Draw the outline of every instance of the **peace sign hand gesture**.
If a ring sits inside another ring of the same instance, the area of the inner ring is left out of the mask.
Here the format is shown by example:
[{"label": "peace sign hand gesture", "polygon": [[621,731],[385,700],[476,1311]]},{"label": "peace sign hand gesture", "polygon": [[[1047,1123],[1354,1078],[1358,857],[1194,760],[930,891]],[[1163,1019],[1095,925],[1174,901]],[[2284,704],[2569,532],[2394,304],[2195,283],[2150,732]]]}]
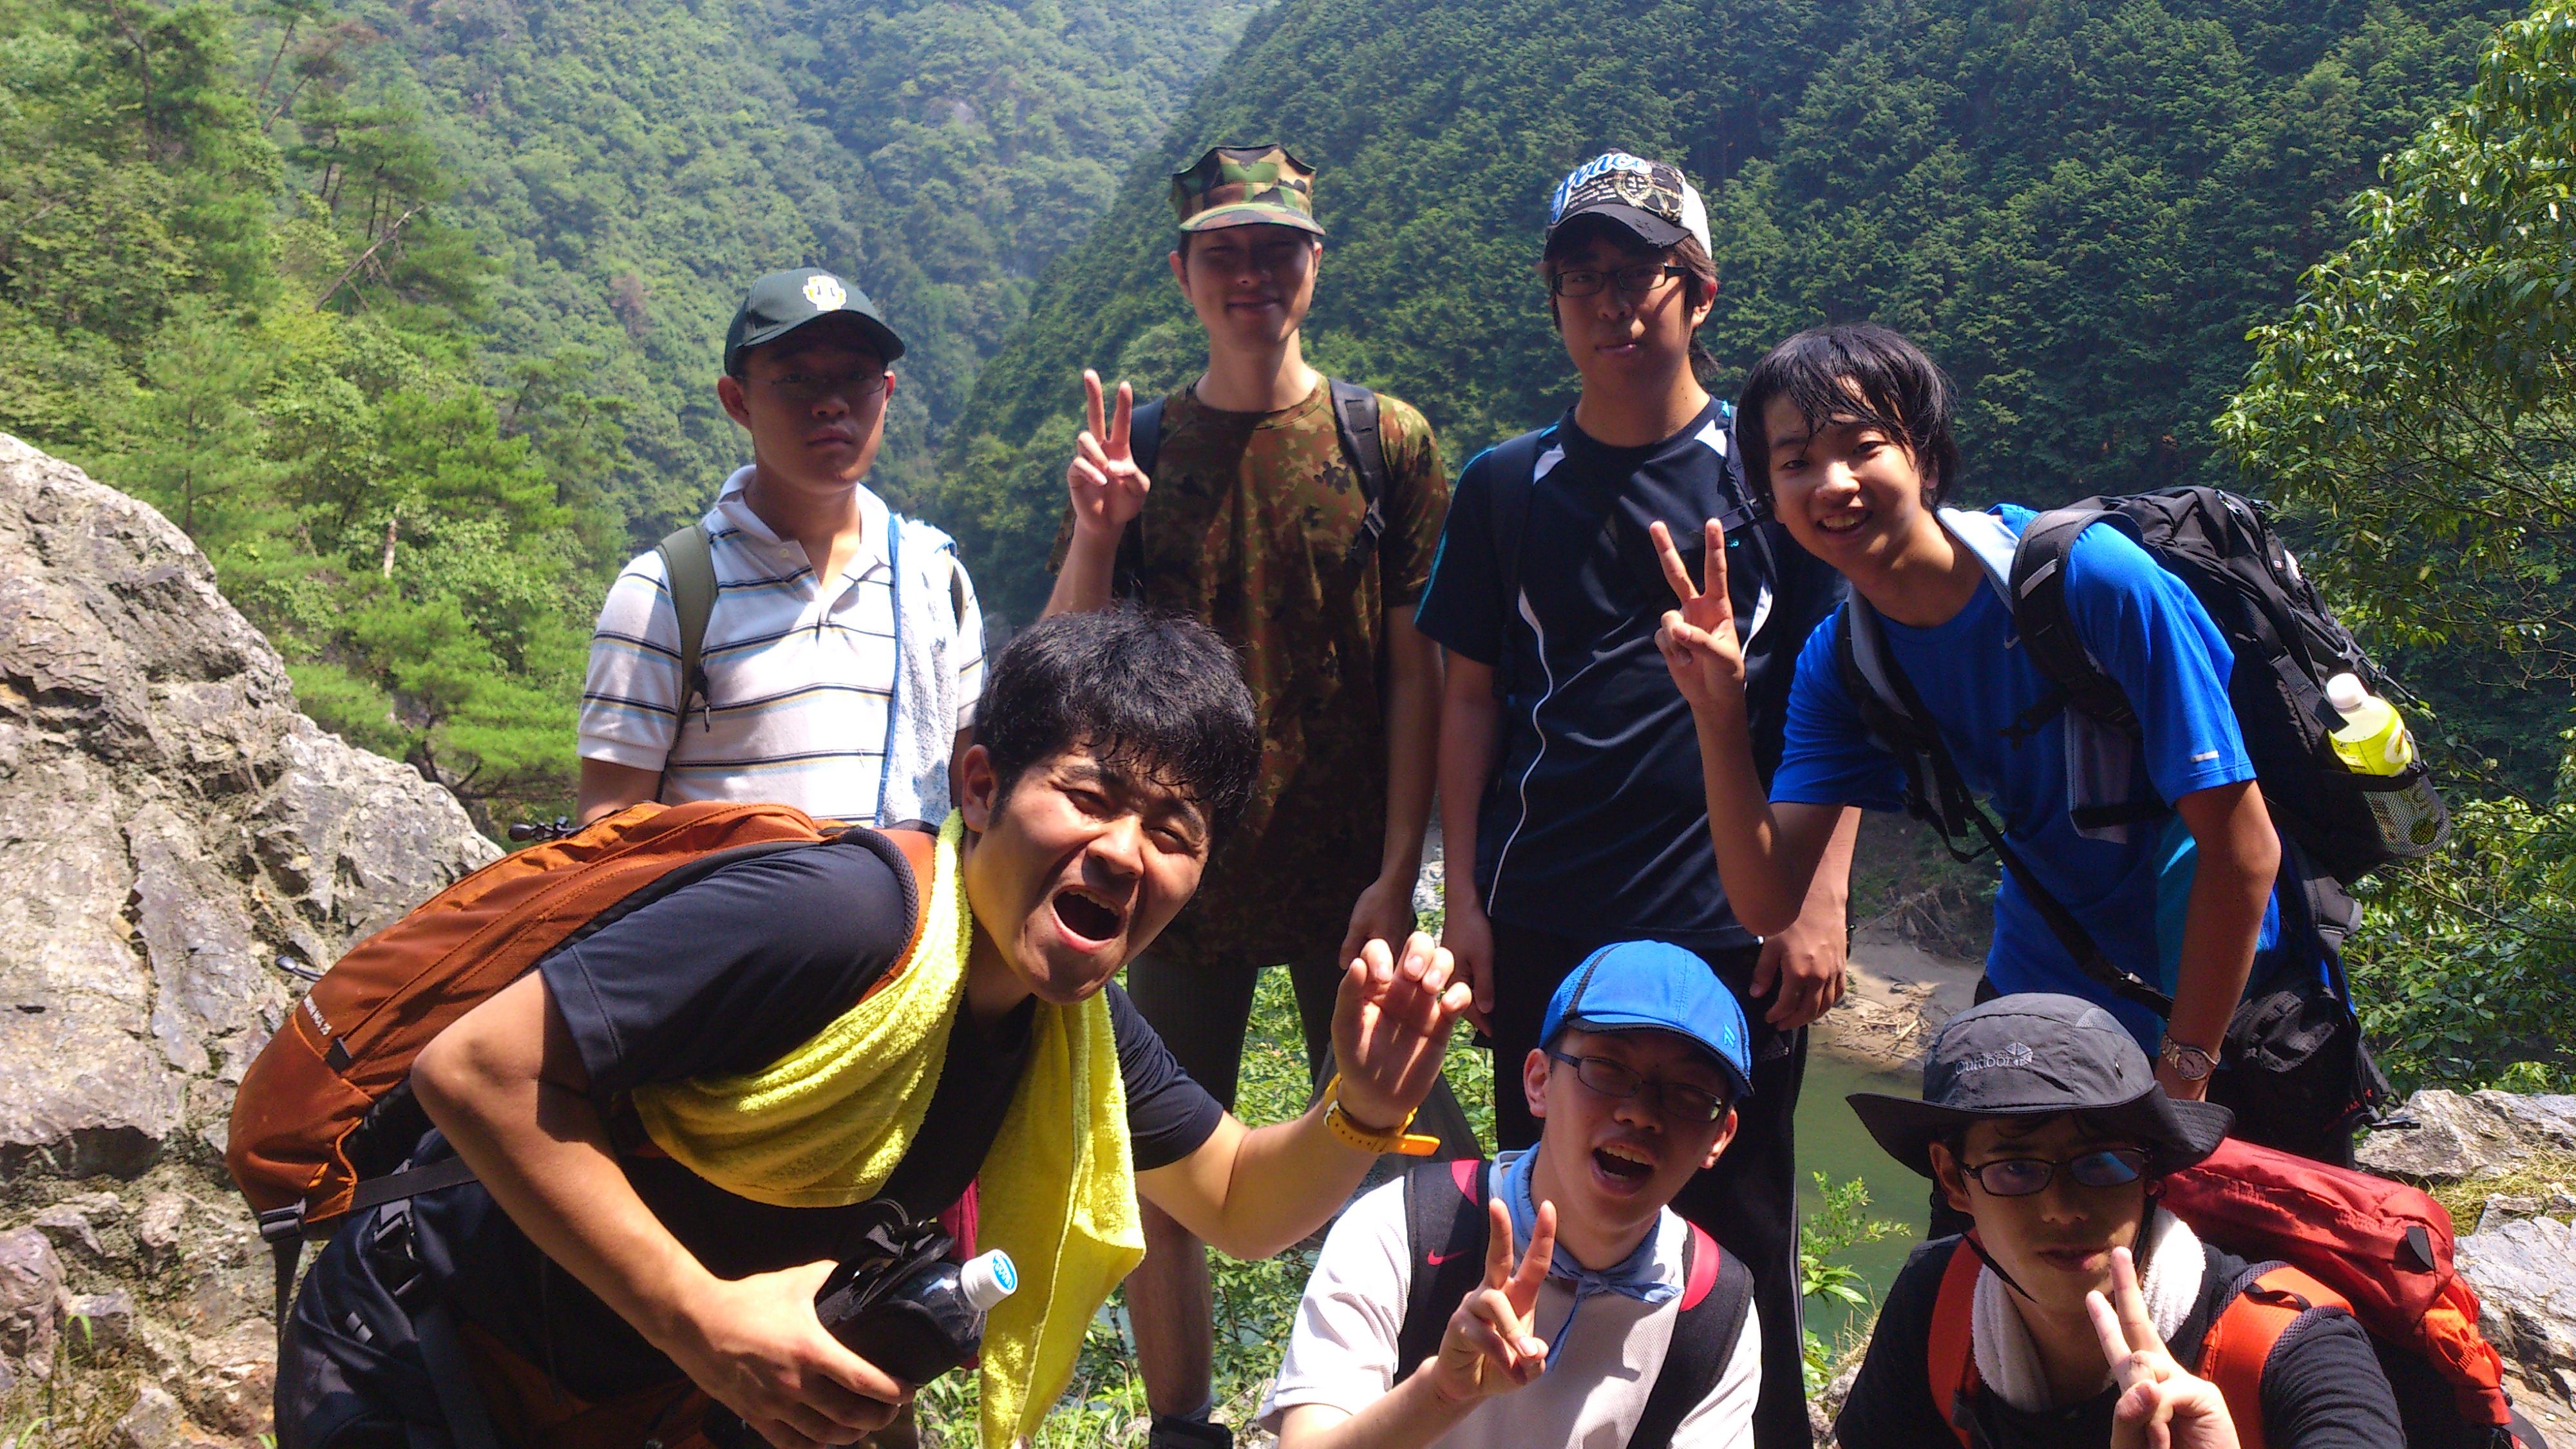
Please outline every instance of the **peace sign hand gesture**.
[{"label": "peace sign hand gesture", "polygon": [[1452,1404],[1470,1404],[1534,1382],[1545,1372],[1548,1344],[1533,1335],[1535,1299],[1552,1259],[1556,1220],[1553,1202],[1539,1205],[1531,1244],[1516,1266],[1513,1260],[1513,1232],[1507,1207],[1499,1198],[1488,1201],[1489,1230],[1484,1283],[1466,1295],[1449,1321],[1430,1371],[1442,1400]]},{"label": "peace sign hand gesture", "polygon": [[2107,1298],[2099,1290],[2087,1294],[2086,1307],[2118,1386],[2111,1441],[2112,1449],[2237,1449],[2239,1439],[2223,1397],[2215,1385],[2188,1372],[2169,1354],[2147,1310],[2129,1249],[2112,1250],[2113,1297]]},{"label": "peace sign hand gesture", "polygon": [[1141,510],[1151,481],[1134,463],[1130,435],[1133,404],[1133,387],[1123,380],[1117,388],[1114,412],[1105,417],[1103,383],[1095,370],[1083,371],[1088,427],[1076,438],[1076,455],[1068,466],[1067,479],[1077,533],[1116,537]]},{"label": "peace sign hand gesture", "polygon": [[1668,528],[1659,520],[1649,526],[1664,575],[1676,596],[1679,607],[1665,612],[1655,640],[1675,683],[1695,712],[1729,704],[1741,709],[1746,667],[1731,608],[1722,526],[1713,518],[1704,525],[1704,590],[1693,584]]}]

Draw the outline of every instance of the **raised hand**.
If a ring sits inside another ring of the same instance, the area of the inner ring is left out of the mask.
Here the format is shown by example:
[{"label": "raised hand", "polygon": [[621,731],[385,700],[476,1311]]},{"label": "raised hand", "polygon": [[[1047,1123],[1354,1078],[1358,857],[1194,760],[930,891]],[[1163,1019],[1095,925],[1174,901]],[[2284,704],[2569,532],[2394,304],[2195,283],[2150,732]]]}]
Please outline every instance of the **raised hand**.
[{"label": "raised hand", "polygon": [[1722,526],[1713,518],[1704,525],[1705,591],[1692,583],[1669,530],[1660,520],[1649,525],[1665,578],[1675,593],[1678,607],[1664,613],[1655,641],[1677,686],[1696,711],[1728,702],[1740,707],[1745,676],[1744,657],[1733,619],[1725,559],[1725,544]]},{"label": "raised hand", "polygon": [[1094,370],[1083,371],[1088,427],[1076,438],[1076,455],[1068,465],[1067,480],[1077,532],[1116,535],[1141,511],[1151,480],[1134,464],[1130,434],[1134,392],[1126,381],[1118,384],[1114,409],[1105,416],[1103,382]]},{"label": "raised hand", "polygon": [[1410,1117],[1437,1080],[1453,1022],[1469,1003],[1470,991],[1464,982],[1452,983],[1453,960],[1420,931],[1409,936],[1399,961],[1384,940],[1371,939],[1349,963],[1337,997],[1333,1023],[1334,1056],[1341,1075],[1340,1099],[1346,1112],[1365,1128],[1390,1129]]},{"label": "raised hand", "polygon": [[1500,1394],[1536,1381],[1545,1371],[1548,1345],[1533,1334],[1536,1297],[1552,1260],[1556,1218],[1553,1202],[1540,1204],[1530,1245],[1516,1265],[1513,1255],[1514,1236],[1507,1207],[1499,1198],[1488,1201],[1489,1229],[1484,1281],[1464,1297],[1445,1329],[1432,1372],[1442,1398],[1456,1404]]},{"label": "raised hand", "polygon": [[2169,1354],[2147,1310],[2129,1249],[2114,1248],[2112,1260],[2113,1294],[2108,1298],[2098,1290],[2087,1294],[2086,1308],[2119,1389],[2111,1437],[2112,1449],[2236,1449],[2240,1441],[2223,1397],[2213,1383],[2190,1374]]}]

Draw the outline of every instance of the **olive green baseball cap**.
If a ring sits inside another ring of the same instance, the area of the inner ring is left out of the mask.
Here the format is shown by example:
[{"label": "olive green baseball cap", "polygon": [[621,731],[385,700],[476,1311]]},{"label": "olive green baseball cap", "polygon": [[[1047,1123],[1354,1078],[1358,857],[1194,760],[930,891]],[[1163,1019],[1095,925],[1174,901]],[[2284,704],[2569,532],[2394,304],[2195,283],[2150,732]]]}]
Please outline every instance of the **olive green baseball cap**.
[{"label": "olive green baseball cap", "polygon": [[741,377],[744,357],[750,350],[782,338],[824,317],[845,316],[889,365],[905,352],[904,343],[886,322],[880,309],[863,291],[828,272],[810,267],[768,273],[750,285],[728,329],[722,359],[726,374]]},{"label": "olive green baseball cap", "polygon": [[1188,168],[1172,175],[1171,200],[1182,232],[1197,232],[1254,224],[1284,225],[1322,236],[1325,229],[1314,219],[1312,197],[1314,170],[1277,144],[1254,146],[1219,146],[1210,149]]}]

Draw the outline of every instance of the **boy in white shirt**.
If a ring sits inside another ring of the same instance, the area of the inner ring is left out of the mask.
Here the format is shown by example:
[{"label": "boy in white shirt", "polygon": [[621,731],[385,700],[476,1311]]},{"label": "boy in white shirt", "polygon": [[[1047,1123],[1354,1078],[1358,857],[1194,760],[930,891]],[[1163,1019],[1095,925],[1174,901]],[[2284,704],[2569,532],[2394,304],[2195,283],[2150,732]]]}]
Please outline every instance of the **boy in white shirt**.
[{"label": "boy in white shirt", "polygon": [[1750,1067],[1745,1020],[1733,996],[1695,954],[1662,942],[1628,941],[1596,950],[1557,989],[1522,1074],[1530,1111],[1544,1122],[1537,1146],[1491,1163],[1431,1163],[1357,1201],[1331,1230],[1305,1294],[1281,1371],[1262,1413],[1283,1449],[1477,1449],[1547,1445],[1748,1446],[1760,1378],[1760,1340],[1747,1269],[1666,1206],[1687,1180],[1716,1161],[1733,1134]]}]

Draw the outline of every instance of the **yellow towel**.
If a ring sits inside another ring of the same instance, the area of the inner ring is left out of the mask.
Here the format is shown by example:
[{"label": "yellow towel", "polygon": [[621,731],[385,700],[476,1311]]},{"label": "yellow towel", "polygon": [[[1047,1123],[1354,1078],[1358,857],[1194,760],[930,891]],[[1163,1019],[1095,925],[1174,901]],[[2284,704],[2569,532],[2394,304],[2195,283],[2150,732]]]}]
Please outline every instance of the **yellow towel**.
[{"label": "yellow towel", "polygon": [[[951,1025],[961,1007],[974,922],[957,875],[963,820],[953,812],[942,828],[920,944],[890,980],[787,1057],[756,1073],[640,1088],[633,1099],[650,1138],[691,1171],[735,1195],[788,1208],[843,1206],[873,1197],[911,1146],[937,1082]],[[1106,1001],[1098,994],[1071,1008],[1038,1003],[1027,1067],[979,1177],[979,1246],[1007,1250],[1019,1271],[1019,1289],[991,1311],[982,1355],[981,1438],[992,1449],[1034,1432],[1067,1383],[1091,1316],[1144,1253],[1116,1045]]]}]

